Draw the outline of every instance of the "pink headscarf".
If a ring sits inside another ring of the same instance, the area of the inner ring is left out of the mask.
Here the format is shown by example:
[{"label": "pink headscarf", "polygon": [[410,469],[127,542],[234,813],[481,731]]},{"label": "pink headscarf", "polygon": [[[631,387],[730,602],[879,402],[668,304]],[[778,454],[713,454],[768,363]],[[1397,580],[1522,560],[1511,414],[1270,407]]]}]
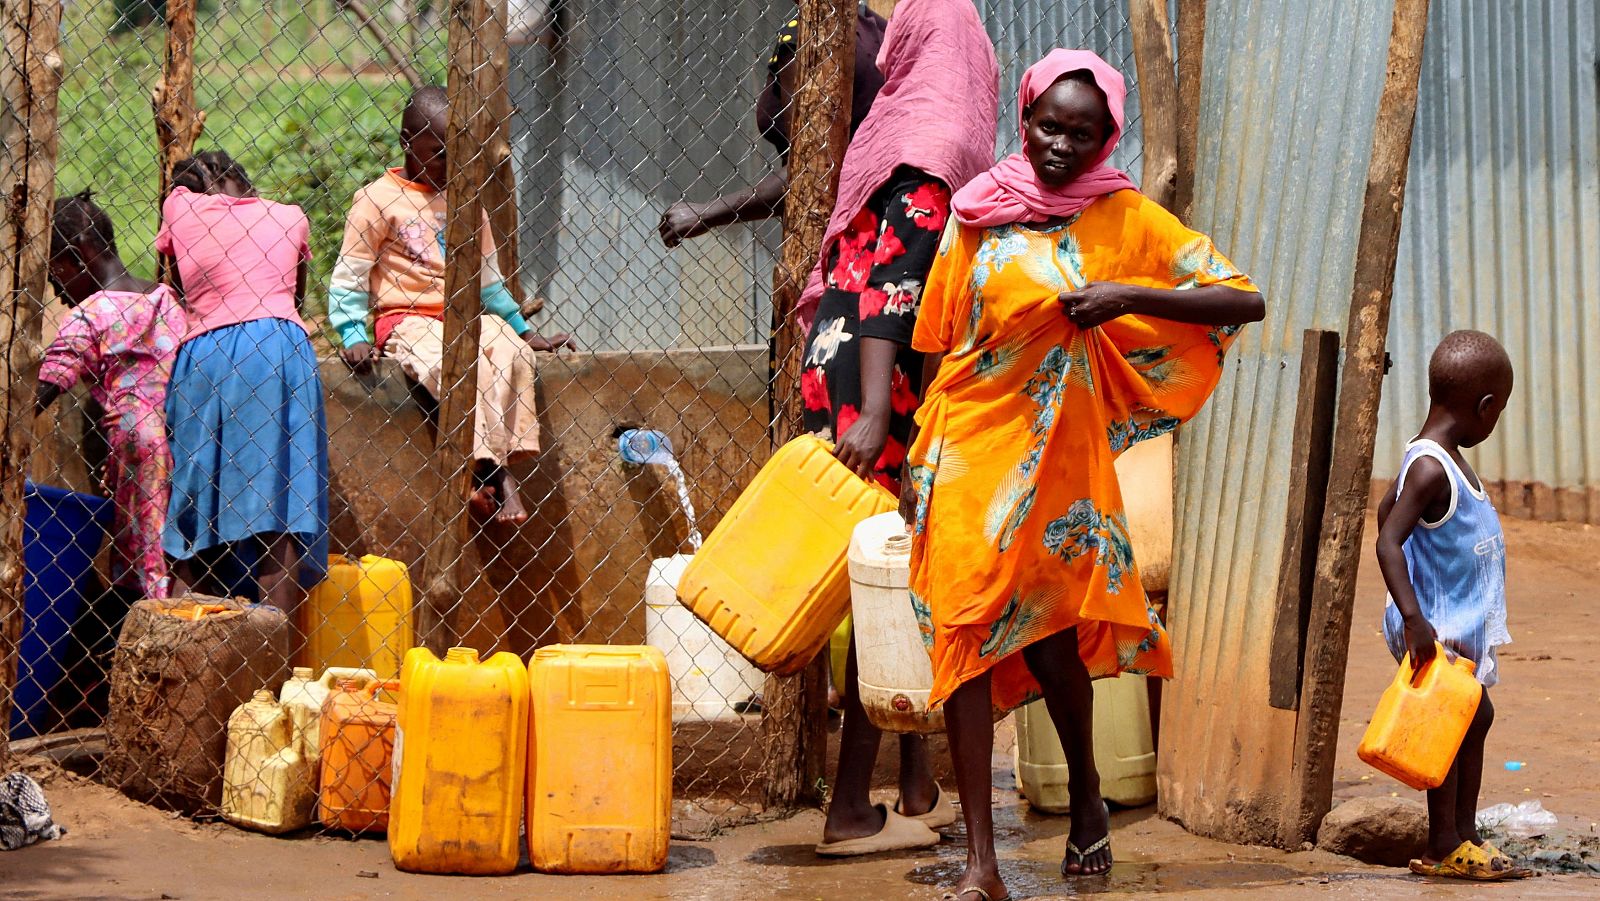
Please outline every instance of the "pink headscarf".
[{"label": "pink headscarf", "polygon": [[823,290],[822,259],[859,211],[900,165],[915,167],[944,182],[954,192],[992,163],[998,105],[998,67],[991,42],[971,0],[901,0],[891,18],[877,62],[885,82],[847,149],[841,170],[836,204],[823,237],[822,252],[795,311],[802,329],[808,331]]},{"label": "pink headscarf", "polygon": [[[966,226],[980,227],[1072,217],[1101,197],[1121,189],[1138,189],[1125,173],[1105,164],[1123,133],[1126,86],[1123,75],[1092,51],[1056,49],[1026,71],[1021,81],[1019,111],[1030,107],[1042,94],[1064,76],[1075,71],[1088,70],[1105,96],[1115,127],[1094,165],[1066,186],[1053,189],[1040,183],[1033,168],[1022,153],[1011,155],[971,181],[953,197],[952,206],[959,221]],[[1026,124],[1020,126],[1026,140]]]}]

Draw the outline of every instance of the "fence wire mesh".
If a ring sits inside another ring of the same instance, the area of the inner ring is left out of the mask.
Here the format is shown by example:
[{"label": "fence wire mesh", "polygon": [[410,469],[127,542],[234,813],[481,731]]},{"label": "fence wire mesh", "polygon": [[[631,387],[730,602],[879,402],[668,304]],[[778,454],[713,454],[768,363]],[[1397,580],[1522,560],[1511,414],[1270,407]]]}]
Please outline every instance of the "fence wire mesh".
[{"label": "fence wire mesh", "polygon": [[[472,478],[484,510],[464,547],[471,573],[448,602],[424,596],[439,503],[461,505],[431,470],[446,352],[441,323],[448,252],[479,241],[447,234],[448,204],[428,188],[433,131],[401,120],[415,83],[444,85],[451,65],[446,4],[437,0],[201,0],[194,30],[192,85],[204,125],[165,202],[151,91],[163,86],[167,6],[162,0],[66,0],[56,196],[92,190],[92,202],[58,207],[56,244],[88,249],[106,228],[130,274],[108,295],[74,288],[73,274],[107,263],[78,256],[51,267],[58,297],[44,309],[42,380],[67,388],[36,426],[26,510],[27,589],[10,736],[15,747],[52,752],[135,794],[203,815],[273,794],[274,780],[323,786],[317,810],[260,809],[265,818],[313,817],[322,828],[380,828],[395,710],[384,681],[399,678],[400,654],[425,638],[527,657],[549,643],[651,644],[667,654],[673,686],[674,814],[684,832],[714,828],[756,811],[762,794],[761,675],[673,600],[675,574],[768,457],[770,289],[780,231],[777,219],[687,228],[698,236],[665,242],[661,230],[711,216],[711,199],[754,186],[783,163],[755,126],[763,92],[780,89],[797,12],[791,0],[516,0],[487,6],[507,34],[505,189],[482,193],[485,255],[479,369],[456,387],[474,411]],[[1121,0],[987,0],[979,3],[1002,68],[997,154],[1018,149],[1016,85],[1024,68],[1055,46],[1089,46],[1127,74],[1131,123],[1113,162],[1137,173],[1140,145],[1132,46]],[[257,601],[291,598],[292,616],[231,601],[163,602],[163,551],[194,559],[173,572],[208,595]],[[579,350],[548,355],[519,335],[525,318],[531,335],[571,334]],[[164,254],[173,257],[185,300],[151,291]],[[327,703],[324,724],[308,704],[273,713],[280,692]],[[230,716],[246,765],[223,767]],[[248,296],[252,319],[206,313]],[[486,169],[501,161],[493,139],[481,147]],[[892,14],[893,2],[873,3],[861,15]]]}]

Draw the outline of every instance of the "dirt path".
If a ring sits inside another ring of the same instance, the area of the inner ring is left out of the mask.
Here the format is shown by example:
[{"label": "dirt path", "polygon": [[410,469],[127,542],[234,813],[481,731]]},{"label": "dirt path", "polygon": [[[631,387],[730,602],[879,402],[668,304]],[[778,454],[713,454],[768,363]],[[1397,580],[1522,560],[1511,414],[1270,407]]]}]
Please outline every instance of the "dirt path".
[{"label": "dirt path", "polygon": [[[821,814],[808,812],[788,820],[743,827],[707,842],[675,842],[668,873],[650,877],[562,878],[525,873],[501,879],[422,877],[397,873],[381,840],[277,839],[169,817],[77,777],[57,775],[46,787],[59,819],[72,831],[66,840],[0,855],[0,897],[11,899],[250,899],[315,898],[323,901],[460,898],[752,899],[933,899],[954,880],[964,858],[964,839],[956,834],[929,852],[834,863],[821,861],[809,850],[820,833]],[[1512,632],[1518,642],[1503,654],[1504,684],[1494,693],[1499,717],[1490,738],[1483,804],[1539,798],[1572,831],[1591,834],[1600,815],[1600,718],[1588,705],[1598,680],[1586,645],[1600,630],[1600,599],[1591,588],[1600,554],[1600,529],[1508,522]],[[1592,898],[1600,896],[1600,880],[1565,875],[1501,888],[1428,884],[1396,870],[1370,867],[1320,852],[1290,852],[1229,845],[1191,836],[1146,809],[1120,812],[1113,818],[1117,866],[1109,879],[1086,882],[1065,893],[1056,872],[1067,825],[1064,818],[1035,816],[1016,800],[1008,772],[997,772],[997,824],[1004,872],[1017,899],[1156,892],[1194,898],[1468,898],[1492,891],[1497,898]],[[1376,627],[1384,596],[1374,566],[1362,571],[1337,772],[1336,798],[1406,791],[1360,764],[1353,753],[1366,717],[1394,669]],[[886,747],[879,771],[892,772],[893,751]],[[1502,767],[1508,758],[1527,764],[1515,773]]]}]

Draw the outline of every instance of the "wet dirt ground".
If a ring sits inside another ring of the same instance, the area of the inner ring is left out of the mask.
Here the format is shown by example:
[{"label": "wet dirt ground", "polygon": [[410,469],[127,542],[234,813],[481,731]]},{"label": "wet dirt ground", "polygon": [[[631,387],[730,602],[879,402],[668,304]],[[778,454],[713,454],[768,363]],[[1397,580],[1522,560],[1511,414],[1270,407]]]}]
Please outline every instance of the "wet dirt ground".
[{"label": "wet dirt ground", "polygon": [[[958,829],[930,851],[837,862],[824,861],[810,852],[821,831],[821,814],[810,810],[789,819],[740,827],[705,842],[675,842],[667,873],[640,877],[554,877],[531,874],[478,879],[405,875],[392,868],[384,841],[319,838],[278,839],[170,817],[80,778],[58,774],[45,785],[58,819],[71,830],[65,840],[0,855],[0,898],[15,899],[348,899],[531,898],[694,899],[935,899],[959,874],[966,847]],[[1600,716],[1593,708],[1597,678],[1592,647],[1600,628],[1600,528],[1508,521],[1511,631],[1517,642],[1502,651],[1503,683],[1494,693],[1498,714],[1490,737],[1482,805],[1537,799],[1560,817],[1565,841],[1595,835],[1600,817]],[[1056,874],[1067,827],[1065,818],[1034,815],[1015,795],[1006,745],[997,743],[995,800],[1002,869],[1015,899],[1156,893],[1181,897],[1342,898],[1600,898],[1600,879],[1566,874],[1498,887],[1426,882],[1400,870],[1372,867],[1326,853],[1235,846],[1199,838],[1156,816],[1153,807],[1115,813],[1112,834],[1117,863],[1111,876],[1064,884]],[[1417,796],[1361,764],[1353,753],[1367,716],[1395,668],[1377,630],[1384,594],[1369,553],[1364,553],[1336,775],[1335,800],[1374,794]],[[892,774],[893,752],[886,746],[879,773]],[[1503,767],[1508,760],[1524,763],[1516,772]]]}]

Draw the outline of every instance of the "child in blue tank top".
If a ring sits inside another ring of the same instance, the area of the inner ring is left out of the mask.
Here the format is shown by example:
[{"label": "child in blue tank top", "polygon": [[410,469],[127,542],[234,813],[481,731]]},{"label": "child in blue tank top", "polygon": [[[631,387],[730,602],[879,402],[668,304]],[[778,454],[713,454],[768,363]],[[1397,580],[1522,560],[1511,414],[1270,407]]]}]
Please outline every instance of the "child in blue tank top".
[{"label": "child in blue tank top", "polygon": [[1485,694],[1444,784],[1428,791],[1429,835],[1427,855],[1410,863],[1418,874],[1478,880],[1496,880],[1530,875],[1479,836],[1475,822],[1486,735],[1494,716],[1487,689],[1498,682],[1496,647],[1510,642],[1505,611],[1505,546],[1498,515],[1460,449],[1478,445],[1493,433],[1513,388],[1513,368],[1504,348],[1492,337],[1479,331],[1456,331],[1442,339],[1429,363],[1430,412],[1417,437],[1408,445],[1394,484],[1380,504],[1377,555],[1390,596],[1385,611],[1384,630],[1389,648],[1398,661],[1408,653],[1418,668],[1434,658],[1436,641],[1450,653],[1473,660]]}]

